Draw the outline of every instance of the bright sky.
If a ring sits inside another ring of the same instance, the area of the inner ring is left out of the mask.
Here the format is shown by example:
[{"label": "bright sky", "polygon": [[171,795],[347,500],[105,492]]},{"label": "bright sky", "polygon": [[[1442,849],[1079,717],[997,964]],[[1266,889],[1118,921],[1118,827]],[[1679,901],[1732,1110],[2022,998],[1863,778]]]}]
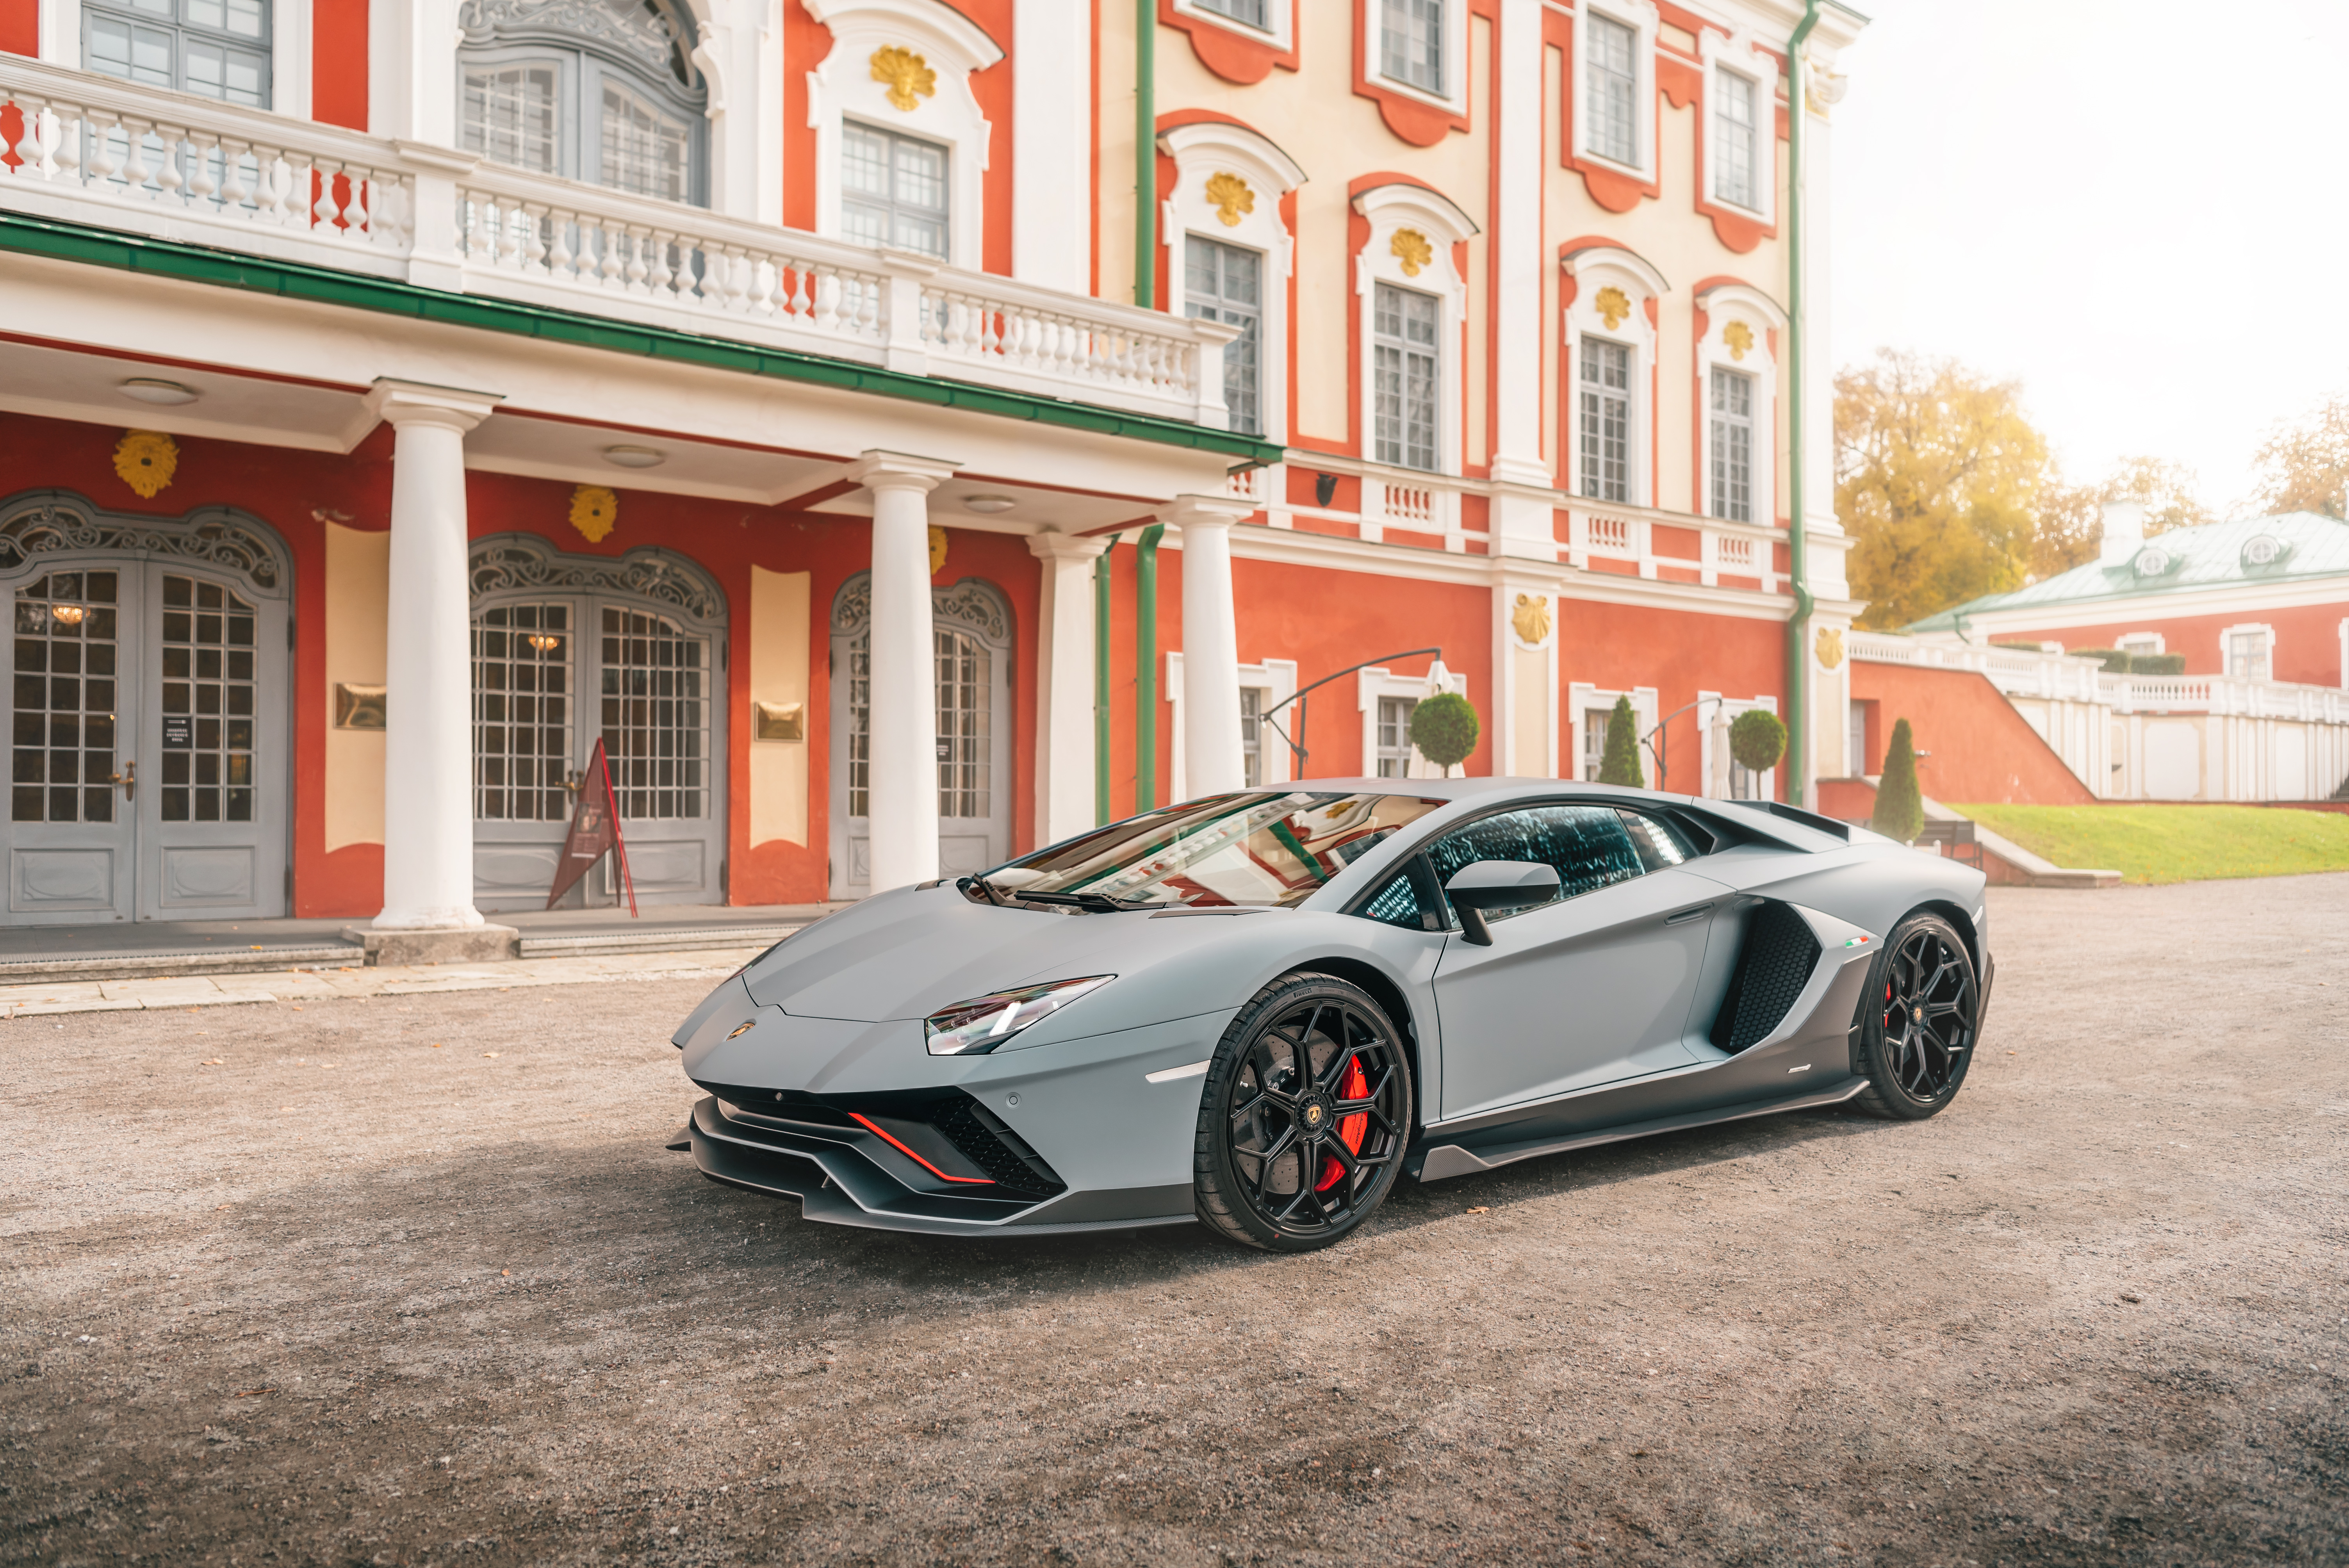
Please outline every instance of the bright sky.
[{"label": "bright sky", "polygon": [[1850,84],[1835,114],[1832,363],[1847,366],[1886,346],[1951,357],[2023,385],[2027,406],[2075,483],[2101,479],[2118,459],[2145,453],[2195,469],[2206,500],[2228,513],[2252,488],[2254,453],[2270,427],[2349,387],[2349,128],[2340,91],[2349,51],[2349,4],[2312,0],[1853,0],[1873,21],[1839,63]]}]

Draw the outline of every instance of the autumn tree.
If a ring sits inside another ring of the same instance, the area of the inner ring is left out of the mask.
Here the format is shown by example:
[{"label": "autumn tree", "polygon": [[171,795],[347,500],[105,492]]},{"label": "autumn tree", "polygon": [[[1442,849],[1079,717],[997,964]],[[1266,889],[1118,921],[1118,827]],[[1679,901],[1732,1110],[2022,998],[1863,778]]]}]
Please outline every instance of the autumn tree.
[{"label": "autumn tree", "polygon": [[2102,538],[2102,507],[2108,502],[2131,500],[2145,504],[2147,536],[2213,521],[2213,514],[2201,500],[2196,475],[2183,464],[2148,456],[2123,459],[2101,484],[2073,486],[2051,477],[2038,510],[2028,577],[2036,582],[2096,559]]},{"label": "autumn tree", "polygon": [[2039,511],[2058,487],[2046,441],[2023,414],[2016,383],[1991,381],[1956,363],[1881,349],[1872,362],[1841,372],[1835,384],[1837,513],[1856,544],[1846,562],[1854,595],[1868,601],[1863,624],[1894,628],[1974,597],[2020,587],[2033,569]]},{"label": "autumn tree", "polygon": [[2267,512],[2311,511],[2338,519],[2349,516],[2349,396],[2335,396],[2295,425],[2277,428],[2255,455],[2261,474],[2257,500]]}]

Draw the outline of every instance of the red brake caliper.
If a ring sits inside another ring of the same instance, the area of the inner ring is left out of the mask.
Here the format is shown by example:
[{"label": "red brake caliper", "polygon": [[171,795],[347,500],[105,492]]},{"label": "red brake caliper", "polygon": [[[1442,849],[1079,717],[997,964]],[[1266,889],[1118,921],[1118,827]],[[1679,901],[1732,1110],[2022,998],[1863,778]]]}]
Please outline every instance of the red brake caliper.
[{"label": "red brake caliper", "polygon": [[[1359,1153],[1367,1133],[1368,1113],[1357,1112],[1340,1119],[1338,1136],[1351,1153]],[[1351,1100],[1368,1098],[1369,1084],[1357,1058],[1350,1062],[1339,1089],[1339,1099]],[[1325,1156],[1324,1165],[1316,1182],[1315,1191],[1325,1191],[1335,1186],[1344,1176],[1344,1167],[1332,1156]]]}]

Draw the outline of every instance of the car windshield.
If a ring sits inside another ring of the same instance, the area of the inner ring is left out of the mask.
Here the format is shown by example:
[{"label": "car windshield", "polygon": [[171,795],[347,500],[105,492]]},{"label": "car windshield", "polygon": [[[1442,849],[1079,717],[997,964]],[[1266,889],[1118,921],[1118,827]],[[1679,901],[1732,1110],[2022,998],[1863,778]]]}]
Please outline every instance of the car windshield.
[{"label": "car windshield", "polygon": [[1305,899],[1385,837],[1444,802],[1401,795],[1295,791],[1224,795],[1189,801],[1122,821],[988,872],[986,882],[1007,896],[1112,908],[1120,905],[1288,906]]}]

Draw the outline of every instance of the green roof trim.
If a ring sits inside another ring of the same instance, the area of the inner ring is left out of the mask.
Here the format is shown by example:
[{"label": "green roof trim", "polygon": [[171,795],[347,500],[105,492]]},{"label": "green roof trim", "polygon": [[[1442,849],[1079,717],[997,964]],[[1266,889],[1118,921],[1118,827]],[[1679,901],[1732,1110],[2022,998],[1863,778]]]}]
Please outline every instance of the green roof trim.
[{"label": "green roof trim", "polygon": [[1242,433],[828,358],[538,306],[430,289],[406,283],[13,213],[0,213],[0,249],[88,264],[733,371],[1222,454],[1256,463],[1278,463],[1284,454],[1281,446]]},{"label": "green roof trim", "polygon": [[[1987,613],[2044,611],[2054,614],[2092,603],[2349,574],[2349,522],[2311,511],[2251,517],[2172,530],[2147,539],[2129,562],[2108,567],[2095,561],[2013,592],[1982,596],[1911,624],[1901,630],[1911,633],[1957,630],[1959,618]],[[2245,545],[2264,535],[2280,547],[2274,560],[2256,565],[2244,559]],[[2138,574],[2134,562],[2145,549],[2159,549],[2168,559],[2159,574]]]}]

